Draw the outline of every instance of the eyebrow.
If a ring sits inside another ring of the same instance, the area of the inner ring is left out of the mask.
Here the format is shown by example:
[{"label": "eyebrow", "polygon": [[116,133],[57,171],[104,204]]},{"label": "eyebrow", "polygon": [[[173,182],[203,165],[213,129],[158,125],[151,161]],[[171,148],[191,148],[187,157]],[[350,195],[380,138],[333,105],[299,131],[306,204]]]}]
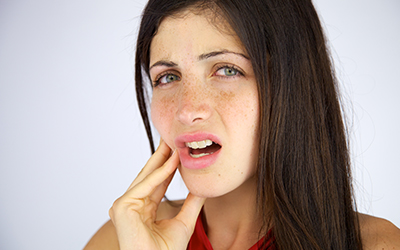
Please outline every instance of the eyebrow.
[{"label": "eyebrow", "polygon": [[207,58],[214,57],[219,55],[228,54],[234,54],[242,57],[248,60],[249,60],[249,57],[241,53],[239,53],[227,50],[222,50],[220,51],[214,51],[209,53],[201,54],[198,58],[199,61],[209,59]]},{"label": "eyebrow", "polygon": [[[219,51],[215,51],[207,53],[202,54],[198,56],[198,61],[200,61],[208,59],[212,57],[213,57],[225,54],[233,54],[244,58],[248,60],[250,60],[249,57],[241,53],[239,53],[227,50],[221,50]],[[150,70],[155,67],[157,66],[174,67],[178,66],[177,64],[171,61],[161,60],[152,65],[149,69]]]},{"label": "eyebrow", "polygon": [[153,64],[149,69],[150,70],[154,67],[159,66],[174,67],[178,66],[177,64],[171,61],[168,61],[163,60],[159,61]]}]

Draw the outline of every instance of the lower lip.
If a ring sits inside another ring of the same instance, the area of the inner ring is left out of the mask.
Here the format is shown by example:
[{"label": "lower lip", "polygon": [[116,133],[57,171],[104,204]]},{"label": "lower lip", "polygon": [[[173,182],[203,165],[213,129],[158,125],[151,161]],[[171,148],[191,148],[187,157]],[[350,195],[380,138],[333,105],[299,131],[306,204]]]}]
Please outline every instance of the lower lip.
[{"label": "lower lip", "polygon": [[199,158],[195,158],[191,157],[189,152],[189,148],[185,147],[187,148],[183,148],[179,149],[179,155],[181,163],[182,166],[189,169],[203,169],[208,167],[214,163],[217,159],[221,150],[221,149],[211,154],[203,156]]}]

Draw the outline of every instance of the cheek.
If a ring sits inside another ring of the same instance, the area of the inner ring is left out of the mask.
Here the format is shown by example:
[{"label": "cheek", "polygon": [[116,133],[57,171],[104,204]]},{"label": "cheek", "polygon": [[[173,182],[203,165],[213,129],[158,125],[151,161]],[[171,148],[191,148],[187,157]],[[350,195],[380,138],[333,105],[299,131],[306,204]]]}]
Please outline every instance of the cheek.
[{"label": "cheek", "polygon": [[251,89],[249,90],[238,91],[234,93],[230,92],[220,92],[218,100],[216,107],[218,107],[220,115],[223,119],[225,124],[232,129],[234,133],[243,133],[243,131],[237,129],[241,127],[249,132],[257,128],[258,124],[259,108],[258,97],[257,92]]},{"label": "cheek", "polygon": [[171,147],[173,146],[173,139],[170,135],[173,121],[174,117],[174,108],[175,100],[173,99],[163,97],[153,94],[150,108],[151,110],[151,119],[155,127],[165,142]]}]

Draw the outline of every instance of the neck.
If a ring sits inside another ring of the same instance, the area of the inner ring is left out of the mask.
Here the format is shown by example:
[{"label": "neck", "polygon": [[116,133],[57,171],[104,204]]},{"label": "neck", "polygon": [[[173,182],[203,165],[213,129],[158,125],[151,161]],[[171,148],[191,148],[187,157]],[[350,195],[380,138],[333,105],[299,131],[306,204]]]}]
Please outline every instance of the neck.
[{"label": "neck", "polygon": [[256,204],[256,181],[254,177],[248,180],[235,190],[222,196],[214,198],[208,198],[204,204],[205,228],[208,237],[215,250],[216,249],[248,249],[258,241],[259,237],[259,231],[261,226],[260,222],[262,221],[258,216]]}]

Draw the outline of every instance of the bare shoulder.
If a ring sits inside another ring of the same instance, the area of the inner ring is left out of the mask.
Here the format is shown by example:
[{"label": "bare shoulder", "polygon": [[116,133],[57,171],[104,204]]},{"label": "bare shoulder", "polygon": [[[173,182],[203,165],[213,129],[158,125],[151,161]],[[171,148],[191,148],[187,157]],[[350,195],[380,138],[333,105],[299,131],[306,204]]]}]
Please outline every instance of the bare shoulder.
[{"label": "bare shoulder", "polygon": [[[119,250],[119,245],[116,230],[111,220],[109,220],[97,231],[87,244],[83,250]],[[165,201],[160,204],[157,213],[157,220],[170,219],[176,216],[179,212],[184,201],[183,199],[179,201]]]},{"label": "bare shoulder", "polygon": [[400,229],[395,226],[394,224],[387,220],[364,214],[359,213],[358,215],[359,217],[361,233],[363,244],[365,250],[400,250]]},{"label": "bare shoulder", "polygon": [[85,250],[103,250],[101,249],[108,250],[119,250],[119,245],[117,236],[115,228],[111,220],[109,220],[96,232],[87,244],[84,249]]}]

